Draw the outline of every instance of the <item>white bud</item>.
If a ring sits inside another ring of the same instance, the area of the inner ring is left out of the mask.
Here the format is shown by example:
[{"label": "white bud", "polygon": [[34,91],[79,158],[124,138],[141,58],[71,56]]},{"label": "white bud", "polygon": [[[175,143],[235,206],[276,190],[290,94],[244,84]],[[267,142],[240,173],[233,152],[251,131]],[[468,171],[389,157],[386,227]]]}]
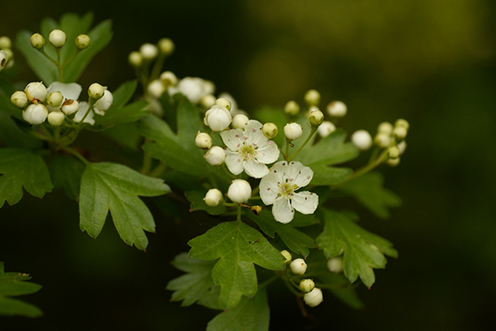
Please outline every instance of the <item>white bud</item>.
[{"label": "white bud", "polygon": [[281,253],[285,259],[285,263],[288,264],[291,262],[292,258],[291,252],[290,254],[287,250],[283,250],[279,253]]},{"label": "white bud", "polygon": [[64,98],[61,92],[57,91],[49,94],[47,98],[47,105],[51,107],[56,107],[54,108],[60,107],[64,99]]},{"label": "white bud", "polygon": [[404,127],[407,131],[409,128],[409,122],[403,119],[398,119],[395,123],[395,127]]},{"label": "white bud", "polygon": [[103,97],[98,100],[94,105],[93,109],[95,113],[104,117],[105,111],[109,109],[113,102],[113,97],[112,93],[105,88],[105,89]]},{"label": "white bud", "polygon": [[242,114],[238,114],[233,117],[232,123],[232,127],[236,129],[242,129],[248,124],[249,120],[249,119],[246,115]]},{"label": "white bud", "polygon": [[40,104],[31,104],[22,112],[22,116],[25,121],[33,125],[37,125],[41,124],[46,120],[48,115],[48,111],[46,107],[44,105]]},{"label": "white bud", "polygon": [[324,118],[324,114],[317,108],[316,107],[312,107],[312,108],[316,108],[310,111],[309,119],[310,123],[314,126],[318,126],[323,122]]},{"label": "white bud", "polygon": [[308,292],[312,291],[315,287],[315,284],[313,280],[311,279],[302,279],[299,284],[299,288],[304,292]]},{"label": "white bud", "polygon": [[85,34],[82,34],[78,35],[75,41],[76,46],[80,49],[85,49],[89,46],[91,41],[89,36]]},{"label": "white bud", "polygon": [[224,149],[218,146],[212,146],[207,152],[204,156],[205,159],[210,165],[215,166],[221,165],[224,161],[226,157],[226,153],[225,153]]},{"label": "white bud", "polygon": [[62,47],[65,43],[67,39],[66,35],[63,31],[59,29],[54,29],[56,30],[52,30],[49,35],[49,41],[54,47],[58,48]]},{"label": "white bud", "polygon": [[42,82],[32,82],[27,85],[24,91],[31,102],[33,102],[35,99],[42,102],[45,102],[47,97],[48,92],[46,87],[44,86]]},{"label": "white bud", "polygon": [[397,146],[400,152],[400,156],[401,155],[405,152],[407,146],[406,141],[405,142],[404,140],[400,142]]},{"label": "white bud", "polygon": [[216,104],[227,109],[229,111],[231,110],[232,106],[231,101],[230,101],[226,98],[220,98],[216,100]]},{"label": "white bud", "polygon": [[317,130],[319,135],[323,138],[327,136],[336,130],[336,128],[334,124],[332,122],[328,121],[324,121],[318,128]]},{"label": "white bud", "polygon": [[48,121],[51,125],[55,126],[59,126],[63,124],[65,119],[65,115],[63,112],[59,111],[53,111],[48,114]]},{"label": "white bud", "polygon": [[143,57],[140,52],[134,51],[129,54],[128,59],[129,64],[134,67],[140,67],[143,61]]},{"label": "white bud", "polygon": [[90,98],[98,100],[98,99],[102,98],[105,92],[105,88],[101,85],[97,83],[92,83],[94,84],[91,84],[88,90],[88,94],[90,97]]},{"label": "white bud", "polygon": [[321,97],[319,92],[313,89],[307,91],[304,97],[306,103],[311,106],[315,106],[319,104],[320,100],[320,96]]},{"label": "white bud", "polygon": [[391,135],[383,132],[379,132],[375,137],[374,139],[375,145],[376,143],[379,147],[384,148],[388,147],[391,144],[392,140]]},{"label": "white bud", "polygon": [[148,92],[155,98],[160,98],[165,91],[165,88],[161,80],[156,79],[156,80],[151,81],[147,88]]},{"label": "white bud", "polygon": [[396,126],[393,131],[393,133],[398,140],[402,140],[406,138],[407,134],[407,128],[403,126]]},{"label": "white bud", "polygon": [[42,35],[38,33],[34,33],[30,38],[30,43],[33,48],[40,49],[45,45],[45,39]]},{"label": "white bud", "polygon": [[394,167],[398,165],[399,165],[400,161],[400,160],[399,156],[398,158],[391,158],[386,161],[389,166]]},{"label": "white bud", "polygon": [[62,105],[61,109],[66,115],[70,115],[76,113],[79,109],[79,102],[74,100],[68,99],[66,99]]},{"label": "white bud", "polygon": [[250,185],[246,180],[240,179],[234,179],[229,187],[228,192],[227,194],[230,200],[236,203],[244,203],[248,201],[248,200],[251,196],[252,190]]},{"label": "white bud", "polygon": [[278,133],[278,129],[277,125],[273,123],[268,122],[264,124],[262,128],[262,131],[265,137],[269,139],[273,139]]},{"label": "white bud", "polygon": [[302,275],[306,272],[307,266],[306,262],[301,258],[300,258],[293,260],[290,264],[290,266],[292,273],[298,275]]},{"label": "white bud", "polygon": [[221,191],[217,189],[210,189],[206,194],[203,200],[204,200],[207,205],[213,207],[218,206],[223,200],[223,196]]},{"label": "white bud", "polygon": [[328,114],[333,117],[340,118],[344,117],[347,113],[347,105],[340,101],[333,101],[328,104],[327,109]]},{"label": "white bud", "polygon": [[198,132],[195,138],[195,143],[198,148],[205,149],[209,149],[212,145],[212,140],[211,136],[207,133],[204,133]]},{"label": "white bud", "polygon": [[329,259],[327,263],[327,266],[330,272],[335,273],[339,273],[343,271],[344,269],[343,258],[341,257],[335,257],[330,259]]},{"label": "white bud", "polygon": [[12,103],[18,108],[23,108],[27,106],[28,100],[26,94],[22,91],[17,91],[12,94],[11,98],[10,98]]},{"label": "white bud", "polygon": [[391,135],[393,131],[393,126],[391,123],[387,122],[382,122],[384,123],[379,124],[378,128],[378,132],[386,134]]},{"label": "white bud", "polygon": [[210,94],[203,96],[200,101],[200,103],[203,107],[208,109],[212,107],[215,103],[216,99],[214,95]]},{"label": "white bud", "polygon": [[400,151],[398,147],[397,146],[393,146],[388,149],[389,157],[389,158],[394,159],[395,159],[399,158],[400,154]]},{"label": "white bud", "polygon": [[303,132],[301,125],[297,123],[293,122],[294,123],[289,123],[285,125],[284,129],[284,133],[287,139],[292,140],[294,140],[300,138]]},{"label": "white bud", "polygon": [[158,47],[161,53],[165,55],[171,55],[175,48],[175,46],[172,40],[168,38],[161,38],[158,43]]},{"label": "white bud", "polygon": [[148,43],[146,43],[140,46],[140,52],[144,60],[148,60],[148,61],[152,60],[157,57],[158,53],[158,49],[155,45]]},{"label": "white bud", "polygon": [[169,71],[166,71],[162,73],[159,78],[165,88],[168,88],[170,86],[176,86],[178,81],[177,77],[176,76],[173,72]]},{"label": "white bud", "polygon": [[5,36],[1,36],[0,39],[0,49],[10,49],[12,46],[11,39],[9,37]]},{"label": "white bud", "polygon": [[4,69],[7,63],[8,59],[8,57],[6,53],[2,50],[0,50],[0,71]]},{"label": "white bud", "polygon": [[355,145],[358,149],[363,151],[367,150],[371,147],[372,143],[372,138],[368,131],[364,130],[358,130],[353,133],[351,137],[351,140]]},{"label": "white bud", "polygon": [[213,131],[222,131],[227,128],[230,124],[232,120],[231,114],[227,109],[216,104],[206,112],[204,120],[205,125],[209,126]]},{"label": "white bud", "polygon": [[294,116],[298,114],[300,110],[300,108],[298,104],[294,101],[290,101],[288,102],[287,102],[284,108],[285,113],[289,115]]},{"label": "white bud", "polygon": [[319,304],[323,302],[323,294],[321,289],[319,288],[314,288],[313,290],[308,293],[305,294],[303,298],[304,302],[309,306],[313,308],[314,307],[318,306]]}]

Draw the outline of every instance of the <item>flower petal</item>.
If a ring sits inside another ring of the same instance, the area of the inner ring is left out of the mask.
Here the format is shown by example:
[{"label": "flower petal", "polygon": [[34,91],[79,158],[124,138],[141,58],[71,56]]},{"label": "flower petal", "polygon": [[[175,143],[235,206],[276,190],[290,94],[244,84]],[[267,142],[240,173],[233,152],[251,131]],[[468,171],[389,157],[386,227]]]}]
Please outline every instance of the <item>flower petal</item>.
[{"label": "flower petal", "polygon": [[[74,118],[74,121],[77,123],[81,122],[82,118],[83,118],[87,111],[89,106],[87,102],[81,102],[79,106],[79,109]],[[93,120],[94,114],[93,110],[90,110],[90,111],[86,117],[83,122],[92,125],[96,124],[94,118]]]},{"label": "flower petal", "polygon": [[301,163],[296,161],[291,161],[289,165],[287,173],[288,181],[294,183],[299,187],[303,187],[308,185],[313,177],[313,172],[310,168],[305,166]]},{"label": "flower petal", "polygon": [[318,195],[314,193],[306,191],[295,193],[292,197],[292,206],[298,211],[303,214],[313,214],[318,206]]},{"label": "flower petal", "polygon": [[259,147],[256,151],[256,159],[260,162],[266,164],[272,163],[274,162],[279,158],[280,152],[276,144],[272,141],[268,141],[267,143],[260,146]]},{"label": "flower petal", "polygon": [[276,221],[283,223],[288,223],[292,221],[294,216],[294,210],[291,205],[289,199],[282,197],[280,197],[276,199],[272,208],[272,212],[274,217]]},{"label": "flower petal", "polygon": [[269,175],[264,176],[261,180],[259,185],[260,191],[260,196],[265,205],[269,205],[273,204],[279,193],[279,187],[277,184],[278,179],[276,175],[272,173],[267,174]]},{"label": "flower petal", "polygon": [[221,137],[224,143],[230,150],[234,151],[238,151],[241,146],[242,146],[243,138],[243,131],[240,129],[230,129],[232,130],[227,130],[220,132]]},{"label": "flower petal", "polygon": [[48,88],[48,93],[59,91],[66,99],[77,100],[78,100],[80,94],[82,90],[82,88],[80,84],[74,83],[66,84],[58,82],[53,82]]},{"label": "flower petal", "polygon": [[226,156],[225,163],[229,170],[229,171],[235,175],[238,175],[243,171],[244,167],[243,165],[243,161],[239,153],[230,151],[231,150],[226,150]]},{"label": "flower petal", "polygon": [[269,171],[268,167],[264,164],[260,163],[255,160],[251,158],[246,161],[245,160],[244,167],[245,171],[250,177],[257,178],[261,178],[268,174],[270,172]]},{"label": "flower petal", "polygon": [[247,144],[252,145],[255,147],[262,145],[266,143],[268,139],[263,135],[262,129],[263,125],[259,122],[255,120],[250,120],[245,128],[244,127],[246,138],[247,136],[246,142]]}]

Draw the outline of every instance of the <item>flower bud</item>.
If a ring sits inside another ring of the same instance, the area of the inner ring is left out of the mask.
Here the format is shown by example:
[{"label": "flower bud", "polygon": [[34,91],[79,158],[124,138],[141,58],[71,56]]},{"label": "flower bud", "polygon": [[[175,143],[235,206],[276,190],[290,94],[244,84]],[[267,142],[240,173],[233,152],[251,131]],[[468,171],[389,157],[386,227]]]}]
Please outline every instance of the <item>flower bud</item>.
[{"label": "flower bud", "polygon": [[231,110],[232,106],[231,101],[230,101],[226,98],[220,98],[216,100],[216,105],[218,105],[225,108],[229,111]]},{"label": "flower bud", "polygon": [[299,286],[300,290],[304,292],[308,292],[312,291],[315,287],[315,284],[313,280],[311,279],[302,279],[299,284]]},{"label": "flower bud", "polygon": [[395,159],[399,158],[400,154],[400,151],[398,147],[397,146],[393,146],[388,149],[389,157],[391,159]]},{"label": "flower bud", "polygon": [[104,117],[105,111],[109,109],[113,102],[113,97],[112,93],[105,88],[103,89],[105,89],[103,97],[102,97],[95,102],[93,109],[95,113]]},{"label": "flower bud", "polygon": [[224,161],[226,157],[226,153],[225,153],[224,149],[218,146],[212,146],[207,152],[204,156],[205,159],[210,165],[215,166],[221,165]]},{"label": "flower bud", "polygon": [[248,200],[251,196],[252,190],[250,185],[246,180],[240,179],[234,179],[229,187],[228,192],[227,194],[230,200],[236,203],[244,203],[248,201]]},{"label": "flower bud", "polygon": [[55,126],[59,126],[63,124],[65,119],[65,115],[63,112],[57,111],[53,111],[48,114],[48,121],[51,125]]},{"label": "flower bud", "polygon": [[333,117],[340,118],[344,117],[347,113],[347,105],[340,101],[333,101],[328,104],[327,109],[328,114]]},{"label": "flower bud", "polygon": [[165,91],[165,88],[161,81],[157,79],[150,82],[147,88],[147,91],[155,98],[160,98]]},{"label": "flower bud", "polygon": [[45,43],[46,42],[44,37],[41,34],[37,33],[33,33],[35,34],[31,35],[30,40],[31,46],[36,49],[40,49],[44,47]]},{"label": "flower bud", "polygon": [[46,87],[44,86],[42,82],[32,82],[27,85],[24,91],[26,94],[28,99],[32,102],[35,100],[42,101],[40,102],[45,102],[47,97],[48,92]]},{"label": "flower bud", "polygon": [[395,159],[391,158],[386,161],[386,162],[389,166],[394,167],[398,165],[399,165],[400,161],[400,160],[399,156],[398,158],[393,158]]},{"label": "flower bud", "polygon": [[97,100],[103,97],[103,96],[105,92],[105,88],[101,85],[97,83],[92,83],[94,84],[91,84],[88,90],[88,94],[90,98]]},{"label": "flower bud", "polygon": [[319,304],[323,302],[323,294],[321,289],[319,288],[314,288],[313,290],[308,293],[305,294],[303,298],[304,302],[309,306],[313,308],[314,307],[318,306]]},{"label": "flower bud", "polygon": [[144,43],[146,44],[141,45],[140,50],[141,56],[142,54],[143,59],[148,61],[152,60],[157,57],[158,53],[158,49],[155,45],[148,43]]},{"label": "flower bud", "polygon": [[307,266],[306,262],[301,258],[300,258],[293,260],[290,264],[290,266],[292,273],[298,275],[302,275],[306,272]]},{"label": "flower bud", "polygon": [[334,124],[332,122],[328,121],[323,121],[321,125],[318,127],[317,131],[319,135],[323,138],[324,138],[336,130],[336,128]]},{"label": "flower bud", "polygon": [[301,125],[297,123],[293,122],[294,123],[289,123],[285,125],[284,129],[284,133],[287,139],[292,140],[294,140],[300,138],[303,132]]},{"label": "flower bud", "polygon": [[[0,51],[1,52],[5,54],[6,60],[3,65],[7,68],[13,66],[14,62],[14,55],[11,49],[10,49],[7,48]],[[2,62],[1,59],[0,62]],[[1,66],[1,63],[0,65]],[[1,68],[0,69],[1,71]]]},{"label": "flower bud", "polygon": [[407,128],[404,126],[396,126],[393,131],[393,133],[398,140],[402,140],[406,138],[407,134]]},{"label": "flower bud", "polygon": [[351,140],[359,150],[363,151],[367,150],[371,147],[372,143],[372,139],[370,134],[365,130],[358,130],[353,133],[351,137]]},{"label": "flower bud", "polygon": [[242,129],[248,124],[249,120],[249,119],[246,115],[242,114],[238,114],[233,117],[232,123],[232,127],[236,129]]},{"label": "flower bud", "polygon": [[62,47],[65,43],[67,39],[66,35],[63,31],[59,29],[54,29],[56,30],[52,30],[49,35],[49,41],[54,47],[58,48]]},{"label": "flower bud", "polygon": [[66,99],[62,105],[61,109],[66,115],[70,115],[76,113],[79,109],[79,102],[74,100],[68,99]]},{"label": "flower bud", "polygon": [[128,59],[129,64],[134,67],[140,67],[143,61],[143,57],[140,52],[134,51],[129,54]]},{"label": "flower bud", "polygon": [[320,101],[320,97],[321,97],[319,92],[313,89],[307,91],[304,97],[306,103],[311,106],[316,106],[318,105]]},{"label": "flower bud", "polygon": [[251,211],[256,215],[258,216],[262,211],[262,207],[258,205],[253,206],[251,207]]},{"label": "flower bud", "polygon": [[90,41],[91,41],[89,36],[85,34],[81,34],[79,35],[78,35],[75,41],[76,46],[80,49],[85,49],[90,45]]},{"label": "flower bud", "polygon": [[264,124],[262,128],[262,131],[265,137],[269,139],[273,139],[278,133],[278,128],[276,124],[269,122],[268,122]]},{"label": "flower bud", "polygon": [[49,94],[47,98],[47,105],[49,105],[51,107],[60,107],[64,99],[64,98],[61,92],[57,91]]},{"label": "flower bud", "polygon": [[398,119],[395,123],[395,127],[404,127],[407,131],[409,128],[409,122],[403,119]]},{"label": "flower bud", "polygon": [[324,115],[320,110],[316,109],[310,112],[309,120],[310,122],[313,126],[318,126],[322,123],[324,119]]},{"label": "flower bud", "polygon": [[1,36],[0,39],[0,49],[8,49],[12,48],[12,46],[11,39],[9,37],[5,36]]},{"label": "flower bud", "polygon": [[397,146],[400,152],[400,156],[401,155],[405,152],[407,146],[406,141],[405,142],[404,140],[400,142]]},{"label": "flower bud", "polygon": [[215,103],[216,99],[214,95],[210,94],[207,94],[201,98],[200,103],[203,107],[208,109],[212,107]]},{"label": "flower bud", "polygon": [[18,108],[23,108],[27,106],[28,100],[26,94],[22,91],[17,91],[13,93],[10,99],[13,104]]},{"label": "flower bud", "polygon": [[378,132],[381,133],[388,134],[386,135],[391,135],[393,131],[393,126],[391,123],[387,122],[382,122],[384,123],[379,124],[378,128]]},{"label": "flower bud", "polygon": [[380,132],[374,137],[374,141],[379,147],[384,148],[388,147],[391,144],[392,140],[390,135],[386,133],[382,132]]},{"label": "flower bud", "polygon": [[204,120],[205,125],[209,126],[213,131],[222,131],[227,128],[230,124],[232,120],[231,114],[227,109],[216,104],[206,112]]},{"label": "flower bud", "polygon": [[292,258],[291,252],[290,254],[287,250],[283,250],[279,253],[281,253],[285,259],[285,263],[288,264],[291,262]]},{"label": "flower bud", "polygon": [[37,125],[41,124],[46,120],[48,115],[48,111],[46,107],[44,105],[40,104],[31,104],[22,112],[22,116],[25,121],[33,125]]},{"label": "flower bud", "polygon": [[211,136],[207,133],[204,133],[198,132],[195,138],[195,143],[198,148],[205,149],[209,149],[212,145],[212,140]]},{"label": "flower bud", "polygon": [[175,48],[175,46],[172,40],[168,38],[161,38],[158,43],[159,52],[165,55],[171,55]]},{"label": "flower bud", "polygon": [[0,50],[0,71],[4,69],[7,63],[8,59],[8,57],[6,53],[2,50]]},{"label": "flower bud", "polygon": [[285,106],[284,109],[285,113],[292,116],[296,116],[299,113],[300,109],[299,105],[294,101],[288,101]]},{"label": "flower bud", "polygon": [[159,78],[165,88],[168,88],[170,86],[176,86],[178,81],[177,77],[176,76],[173,72],[169,71],[166,71],[162,73]]},{"label": "flower bud", "polygon": [[217,189],[210,189],[206,194],[203,200],[204,200],[207,205],[213,207],[218,206],[223,200],[223,196],[221,191]]},{"label": "flower bud", "polygon": [[328,270],[333,273],[339,273],[343,271],[344,269],[343,258],[341,257],[335,257],[328,260],[327,263]]}]

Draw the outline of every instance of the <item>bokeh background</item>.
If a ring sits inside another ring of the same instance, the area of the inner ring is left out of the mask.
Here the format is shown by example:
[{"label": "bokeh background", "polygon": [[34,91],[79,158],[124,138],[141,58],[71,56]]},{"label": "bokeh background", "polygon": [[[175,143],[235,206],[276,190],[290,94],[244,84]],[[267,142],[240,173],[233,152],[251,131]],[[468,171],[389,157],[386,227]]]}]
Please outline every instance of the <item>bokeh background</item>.
[{"label": "bokeh background", "polygon": [[[489,0],[352,0],[138,1],[111,2],[89,0],[82,2],[52,1],[48,4],[34,1],[2,2],[0,17],[0,34],[12,37],[22,28],[36,32],[42,18],[48,16],[58,19],[65,12],[85,13],[93,10],[96,23],[109,18],[113,20],[115,35],[113,41],[92,63],[82,79],[82,86],[98,81],[114,89],[123,81],[133,79],[133,71],[127,64],[127,55],[145,42],[155,42],[164,36],[175,40],[177,50],[165,65],[180,77],[197,76],[214,81],[218,92],[227,91],[235,97],[241,108],[250,111],[264,105],[281,106],[291,98],[301,102],[305,91],[313,87],[321,92],[324,105],[333,100],[341,100],[348,104],[349,114],[339,125],[350,131],[361,128],[374,132],[378,123],[405,117],[411,124],[406,152],[399,167],[381,169],[386,176],[386,186],[404,198],[403,207],[393,210],[390,221],[379,220],[360,208],[361,225],[392,241],[400,254],[400,259],[390,259],[386,270],[377,271],[377,281],[370,291],[361,285],[357,291],[367,307],[359,311],[351,310],[327,293],[324,304],[312,310],[315,320],[307,320],[299,316],[296,302],[275,289],[272,294],[271,329],[301,330],[308,328],[327,330],[491,330],[496,323],[496,216],[495,209],[496,129],[496,2]],[[164,290],[167,281],[180,274],[168,264],[175,254],[189,249],[185,242],[212,226],[191,213],[181,222],[156,210],[157,234],[149,234],[150,246],[145,254],[120,242],[112,223],[108,222],[96,241],[79,231],[76,205],[58,191],[41,200],[28,196],[15,206],[0,209],[0,260],[5,262],[7,271],[29,272],[44,287],[39,293],[23,298],[43,308],[46,317],[34,320],[19,318],[0,318],[0,330],[201,330],[216,313],[199,306],[184,308],[169,302],[170,293]],[[35,79],[16,52],[21,79],[27,82]]]}]

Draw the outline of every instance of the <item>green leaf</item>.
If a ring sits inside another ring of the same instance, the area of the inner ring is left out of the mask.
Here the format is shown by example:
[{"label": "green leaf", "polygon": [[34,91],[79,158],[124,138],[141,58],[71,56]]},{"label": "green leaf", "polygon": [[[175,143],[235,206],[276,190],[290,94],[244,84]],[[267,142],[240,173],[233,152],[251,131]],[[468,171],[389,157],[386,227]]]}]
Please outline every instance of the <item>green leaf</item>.
[{"label": "green leaf", "polygon": [[378,217],[384,219],[389,218],[390,214],[388,208],[393,207],[397,207],[401,205],[401,198],[399,197],[391,191],[383,187],[383,176],[377,172],[371,172],[358,177],[343,184],[339,188],[355,197],[360,203]]},{"label": "green leaf", "polygon": [[26,281],[30,279],[29,275],[20,273],[13,272],[5,273],[4,270],[4,266],[3,262],[0,262],[0,315],[10,316],[19,315],[29,317],[38,317],[42,315],[42,313],[40,309],[32,305],[16,299],[8,298],[10,297],[35,293],[41,289],[40,285],[32,283]]},{"label": "green leaf", "polygon": [[77,200],[79,197],[81,178],[85,168],[84,164],[77,160],[66,155],[62,155],[58,154],[49,162],[49,168],[54,187],[56,188],[64,188],[66,195],[72,199]]},{"label": "green leaf", "polygon": [[345,168],[329,167],[325,165],[321,164],[313,165],[312,164],[311,168],[314,173],[314,175],[310,184],[319,186],[319,185],[323,186],[336,184],[342,181],[346,178],[353,173],[353,170],[349,168]]},{"label": "green leaf", "polygon": [[298,230],[294,226],[293,222],[286,224],[281,223],[276,221],[272,215],[272,213],[267,210],[263,210],[258,216],[251,212],[247,212],[246,215],[260,226],[261,230],[269,236],[273,238],[275,237],[275,233],[277,233],[290,250],[305,257],[309,256],[309,248],[314,248],[317,246],[313,238]]},{"label": "green leaf", "polygon": [[13,119],[11,115],[6,112],[0,111],[0,140],[8,147],[14,147],[32,149],[41,148],[42,144],[42,141],[28,134],[24,131],[19,128],[19,127]]},{"label": "green leaf", "polygon": [[204,261],[192,258],[186,253],[182,253],[177,255],[172,263],[174,267],[188,273],[172,280],[168,283],[166,289],[174,292],[172,295],[172,301],[182,301],[181,306],[189,306],[198,301],[213,288],[218,286],[213,282],[212,275],[212,269],[215,265],[215,261]]},{"label": "green leaf", "polygon": [[199,191],[189,191],[184,194],[191,204],[191,211],[202,210],[206,212],[211,215],[220,215],[225,212],[226,208],[222,203],[215,207],[208,206],[203,199],[207,192]]},{"label": "green leaf", "polygon": [[29,150],[10,148],[0,149],[0,209],[4,204],[6,200],[11,206],[20,201],[23,195],[22,187],[24,187],[28,193],[36,197],[41,198],[53,188],[47,166],[41,157],[37,154]]},{"label": "green leaf", "polygon": [[152,178],[141,174],[125,166],[111,163],[87,164],[82,177],[80,195],[80,228],[94,238],[98,236],[104,225],[108,210],[111,212],[114,224],[121,238],[129,245],[135,245],[138,249],[145,250],[149,241],[143,231],[155,232],[155,224],[148,208],[137,196],[146,196],[150,197],[164,194],[170,191],[169,187],[160,179]]},{"label": "green leaf", "polygon": [[325,273],[319,274],[317,277],[319,282],[323,283],[324,288],[328,288],[334,296],[344,303],[352,308],[357,309],[363,309],[364,305],[358,296],[354,288],[349,284],[347,279],[341,274],[335,274],[328,271]]},{"label": "green leaf", "polygon": [[255,296],[251,299],[243,297],[238,306],[225,312],[222,312],[209,322],[207,326],[207,331],[235,331],[256,330],[258,331],[269,330],[270,312],[265,288],[261,288]]},{"label": "green leaf", "polygon": [[261,233],[240,221],[221,223],[204,234],[192,240],[187,244],[191,246],[190,256],[202,260],[214,260],[220,258],[212,272],[212,276],[215,283],[221,286],[221,292],[219,300],[220,306],[229,309],[237,306],[243,295],[253,297],[257,292],[257,278],[254,263],[266,269],[273,270],[283,270],[285,266],[283,256],[265,238]]},{"label": "green leaf", "polygon": [[324,210],[325,220],[324,232],[315,239],[328,259],[338,256],[343,252],[344,269],[344,273],[350,282],[355,282],[359,276],[365,285],[370,288],[375,281],[374,268],[385,268],[387,261],[384,255],[393,257],[397,257],[397,251],[392,248],[392,243],[380,237],[365,230],[359,226],[350,218],[349,214],[332,211]]}]

